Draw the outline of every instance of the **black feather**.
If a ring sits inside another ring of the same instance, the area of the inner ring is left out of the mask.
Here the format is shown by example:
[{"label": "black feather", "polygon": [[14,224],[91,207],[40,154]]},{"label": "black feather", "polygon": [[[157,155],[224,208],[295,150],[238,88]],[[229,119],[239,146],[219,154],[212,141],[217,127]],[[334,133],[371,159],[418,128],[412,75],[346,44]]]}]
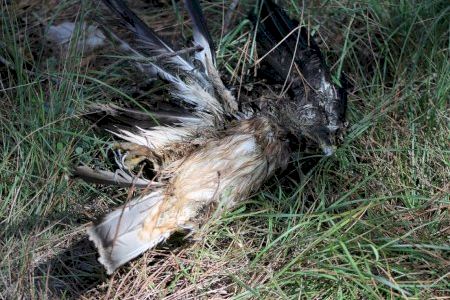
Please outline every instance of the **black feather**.
[{"label": "black feather", "polygon": [[99,104],[91,107],[89,112],[88,112],[83,116],[100,128],[116,131],[119,129],[124,129],[130,131],[134,131],[138,127],[144,129],[149,129],[155,126],[167,125],[172,126],[184,122],[200,122],[200,119],[190,112],[182,108],[167,104],[164,104],[164,107],[154,108],[147,112],[142,111],[130,108],[125,108],[117,106],[113,104],[103,105],[105,104]]},{"label": "black feather", "polygon": [[[261,55],[269,53],[266,58],[266,62],[274,69],[283,80],[290,76],[289,72],[292,59],[297,64],[304,78],[312,87],[317,88],[319,83],[316,79],[318,74],[323,71],[327,73],[324,60],[319,48],[312,38],[309,35],[306,27],[300,27],[298,22],[289,18],[281,8],[269,0],[263,0],[261,11],[259,18],[258,31],[257,33],[258,45],[261,50]],[[254,15],[249,18],[256,24],[257,19]]]},{"label": "black feather", "polygon": [[172,51],[169,45],[164,41],[149,27],[132,11],[129,8],[123,1],[119,0],[102,0],[103,2],[108,8],[119,16],[121,21],[125,23],[125,24],[136,36],[145,41],[147,41],[162,48],[164,48],[168,51]]},{"label": "black feather", "polygon": [[[185,0],[185,5],[187,9],[193,24],[194,36],[194,41],[199,44],[204,48],[204,51],[208,51],[214,65],[215,65],[215,49],[213,40],[208,29],[207,23],[202,12],[199,2],[196,0]],[[199,54],[202,55],[201,51]]]},{"label": "black feather", "polygon": [[173,50],[170,44],[157,35],[157,33],[143,22],[122,0],[102,0],[105,5],[114,13],[118,16],[121,23],[133,33],[137,42],[141,44],[138,51],[147,54],[146,56],[150,58],[153,56],[162,56],[166,55],[167,56],[151,63],[151,64],[160,68],[162,68],[156,72],[163,78],[170,81],[177,81],[176,77],[180,72],[184,72],[190,76],[194,75],[200,82],[204,86],[208,84],[205,78],[201,73],[197,72],[193,63],[187,60]]},{"label": "black feather", "polygon": [[[259,18],[251,14],[250,19],[257,29],[256,36],[260,55],[265,57],[262,62],[264,74],[271,82],[280,83],[288,87],[289,100],[282,107],[283,114],[291,119],[291,123],[296,125],[301,135],[305,136],[321,145],[326,153],[330,154],[331,146],[335,144],[336,135],[344,128],[346,101],[345,89],[338,89],[332,82],[330,73],[320,49],[308,32],[307,28],[300,26],[298,22],[289,18],[282,8],[278,6],[270,0],[262,0]],[[274,71],[270,75],[269,69]]]}]

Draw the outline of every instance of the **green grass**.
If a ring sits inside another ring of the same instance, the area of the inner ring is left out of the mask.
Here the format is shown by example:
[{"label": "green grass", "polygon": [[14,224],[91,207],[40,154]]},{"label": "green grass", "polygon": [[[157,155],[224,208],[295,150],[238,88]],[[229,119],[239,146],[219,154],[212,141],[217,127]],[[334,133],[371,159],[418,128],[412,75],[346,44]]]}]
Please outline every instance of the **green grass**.
[{"label": "green grass", "polygon": [[[234,210],[207,224],[193,241],[186,243],[176,240],[128,264],[109,278],[95,260],[95,251],[83,232],[85,224],[126,199],[127,190],[93,186],[69,178],[70,168],[82,161],[102,165],[100,148],[104,147],[109,137],[94,130],[79,117],[89,102],[145,97],[149,94],[133,96],[134,80],[141,80],[125,62],[107,57],[114,54],[110,47],[83,55],[75,46],[61,54],[42,37],[46,27],[64,20],[89,21],[93,11],[88,2],[62,1],[57,5],[49,5],[50,0],[16,1],[7,6],[1,1],[0,57],[0,298],[71,298],[77,296],[94,299],[155,298],[179,299],[187,297],[253,299],[430,299],[450,296],[449,270],[450,252],[449,150],[450,42],[450,9],[445,1],[315,1],[305,10],[294,1],[285,1],[290,12],[307,25],[321,40],[321,46],[336,78],[342,69],[350,83],[348,113],[349,128],[344,143],[333,157],[323,159],[300,179],[279,178],[267,184],[260,193]],[[252,63],[264,54],[257,53],[246,12],[255,7],[254,3],[241,2],[227,31],[221,31],[222,15],[230,5],[215,1],[204,5],[213,35],[219,42],[219,63],[236,90],[254,72]],[[189,30],[181,25],[181,11],[172,4],[156,14],[147,9],[140,12],[148,22],[164,32],[169,39],[179,35],[189,36]],[[305,159],[293,157],[293,169],[288,177],[296,178]]]}]

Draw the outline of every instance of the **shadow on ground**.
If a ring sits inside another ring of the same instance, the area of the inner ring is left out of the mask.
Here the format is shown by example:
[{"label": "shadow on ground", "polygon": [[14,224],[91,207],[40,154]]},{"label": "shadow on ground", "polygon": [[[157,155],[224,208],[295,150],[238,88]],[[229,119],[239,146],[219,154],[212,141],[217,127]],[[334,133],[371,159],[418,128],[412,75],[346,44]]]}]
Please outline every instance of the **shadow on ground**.
[{"label": "shadow on ground", "polygon": [[[90,294],[102,284],[107,282],[109,278],[105,271],[104,267],[97,261],[98,253],[92,242],[87,239],[87,237],[75,242],[65,250],[53,257],[37,266],[34,270],[35,286],[48,298],[54,298],[58,299],[65,298],[78,298],[83,295]],[[186,232],[179,232],[170,237],[166,242],[155,248],[156,252],[164,253],[178,251],[189,244],[189,238],[186,239]],[[159,260],[168,258],[166,255],[161,255],[155,254],[150,265],[158,264]],[[120,268],[127,268],[126,265]]]},{"label": "shadow on ground", "polygon": [[48,260],[42,263],[35,268],[34,273],[36,285],[45,295],[60,298],[64,296],[74,297],[83,295],[84,293],[106,281],[108,278],[102,266],[97,260],[97,252],[93,244],[86,238],[73,243],[69,248]]}]

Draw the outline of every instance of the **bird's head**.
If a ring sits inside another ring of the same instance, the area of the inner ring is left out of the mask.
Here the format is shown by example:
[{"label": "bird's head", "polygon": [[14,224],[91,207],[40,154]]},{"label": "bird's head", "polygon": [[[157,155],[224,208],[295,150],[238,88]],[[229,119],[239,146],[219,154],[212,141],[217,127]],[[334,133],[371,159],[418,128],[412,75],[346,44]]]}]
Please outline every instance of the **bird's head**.
[{"label": "bird's head", "polygon": [[278,106],[277,110],[278,120],[289,132],[300,140],[304,139],[315,144],[319,148],[320,148],[325,156],[329,156],[334,153],[339,137],[342,133],[344,128],[345,98],[337,94],[335,98],[331,101],[324,97],[322,93],[311,93],[308,95],[303,94],[296,97],[288,97],[283,103]]}]

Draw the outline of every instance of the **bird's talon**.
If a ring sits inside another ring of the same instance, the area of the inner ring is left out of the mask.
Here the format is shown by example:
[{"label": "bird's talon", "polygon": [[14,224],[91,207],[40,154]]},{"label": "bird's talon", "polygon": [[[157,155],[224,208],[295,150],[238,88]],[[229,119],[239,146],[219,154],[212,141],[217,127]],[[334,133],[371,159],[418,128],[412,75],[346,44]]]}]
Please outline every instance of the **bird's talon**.
[{"label": "bird's talon", "polygon": [[133,143],[129,143],[125,142],[126,143],[116,143],[111,146],[111,148],[115,153],[118,158],[116,161],[120,161],[120,165],[121,165],[126,169],[131,171],[136,168],[139,164],[148,159],[152,156],[151,150],[144,146],[138,145]]}]

